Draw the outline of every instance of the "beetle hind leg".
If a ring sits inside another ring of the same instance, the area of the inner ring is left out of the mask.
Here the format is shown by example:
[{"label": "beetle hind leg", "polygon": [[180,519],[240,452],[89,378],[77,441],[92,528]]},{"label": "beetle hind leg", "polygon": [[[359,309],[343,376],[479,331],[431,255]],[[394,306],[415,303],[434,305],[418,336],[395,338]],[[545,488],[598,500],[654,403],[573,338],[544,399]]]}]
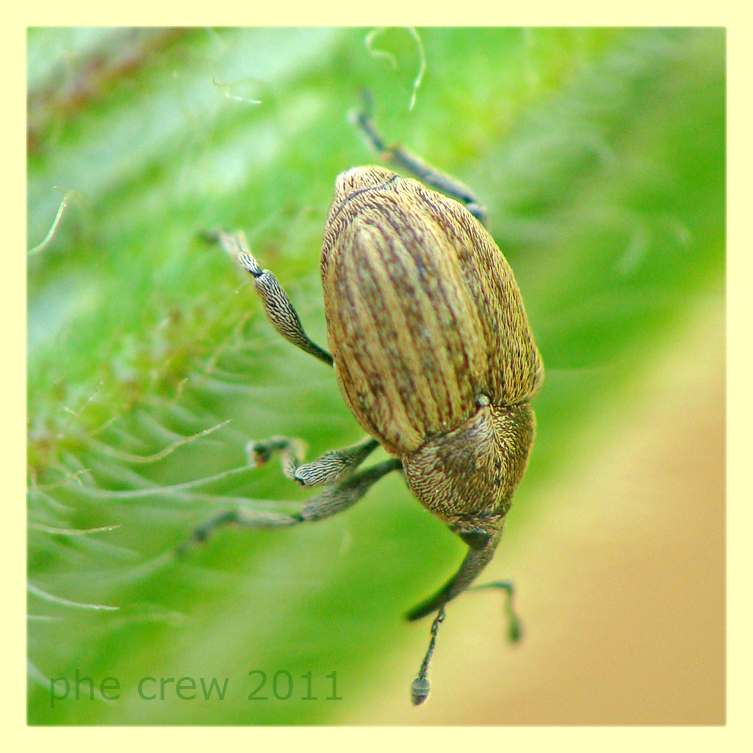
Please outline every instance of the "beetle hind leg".
[{"label": "beetle hind leg", "polygon": [[486,227],[487,223],[487,213],[471,190],[460,181],[442,172],[420,159],[399,143],[388,146],[372,121],[373,111],[373,103],[370,91],[362,88],[362,107],[355,117],[356,124],[365,135],[374,149],[393,164],[411,173],[424,183],[463,203],[470,212]]},{"label": "beetle hind leg", "polygon": [[224,249],[237,260],[241,267],[253,276],[256,290],[262,301],[266,316],[281,336],[304,351],[330,366],[334,364],[330,353],[312,341],[305,332],[295,308],[274,274],[270,271],[262,269],[250,251],[245,236],[242,232],[231,234],[220,232],[219,239]]}]

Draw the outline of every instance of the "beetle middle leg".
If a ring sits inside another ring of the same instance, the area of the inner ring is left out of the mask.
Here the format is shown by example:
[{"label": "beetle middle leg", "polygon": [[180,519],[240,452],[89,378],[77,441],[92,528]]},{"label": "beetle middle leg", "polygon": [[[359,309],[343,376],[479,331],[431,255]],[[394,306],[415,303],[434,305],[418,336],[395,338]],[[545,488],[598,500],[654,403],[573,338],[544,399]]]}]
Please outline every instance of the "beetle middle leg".
[{"label": "beetle middle leg", "polygon": [[356,123],[366,136],[374,149],[387,160],[411,173],[424,183],[433,187],[464,204],[468,210],[486,227],[487,223],[487,213],[471,190],[461,182],[425,162],[398,143],[388,146],[372,121],[373,113],[373,103],[370,91],[362,88],[362,107],[356,116]]},{"label": "beetle middle leg", "polygon": [[274,452],[280,452],[281,456],[283,472],[286,477],[296,481],[303,486],[316,486],[334,483],[355,470],[380,444],[371,437],[351,446],[326,453],[313,462],[302,464],[303,446],[301,440],[282,437],[274,437],[268,440],[248,442],[247,453],[256,466],[266,462]]},{"label": "beetle middle leg", "polygon": [[192,537],[177,549],[177,553],[182,556],[192,545],[204,543],[215,530],[227,526],[234,526],[256,529],[283,528],[302,523],[322,520],[344,511],[360,500],[373,484],[389,473],[402,468],[401,460],[391,459],[354,474],[347,474],[337,484],[328,487],[305,504],[298,513],[292,514],[251,512],[236,510],[220,514],[195,530]]}]

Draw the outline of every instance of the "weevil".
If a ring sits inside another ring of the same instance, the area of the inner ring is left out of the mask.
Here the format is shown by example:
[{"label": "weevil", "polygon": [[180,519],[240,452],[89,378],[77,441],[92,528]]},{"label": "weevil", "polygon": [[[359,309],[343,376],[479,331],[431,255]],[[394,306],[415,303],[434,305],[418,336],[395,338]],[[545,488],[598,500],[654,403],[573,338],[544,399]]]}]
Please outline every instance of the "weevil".
[{"label": "weevil", "polygon": [[[313,462],[303,463],[303,443],[282,436],[248,445],[255,464],[280,453],[285,475],[306,487],[325,486],[296,514],[252,514],[235,510],[217,517],[195,531],[193,541],[203,541],[219,526],[231,524],[253,528],[275,528],[324,519],[350,508],[381,478],[394,471],[401,473],[415,497],[469,547],[460,568],[440,590],[406,614],[410,621],[435,613],[430,644],[411,689],[413,705],[421,704],[429,694],[428,669],[447,603],[469,589],[496,552],[515,490],[524,475],[534,437],[535,420],[530,401],[542,384],[543,368],[512,271],[485,226],[486,214],[467,187],[424,163],[398,144],[388,148],[372,121],[368,96],[356,122],[383,159],[419,178],[415,180],[379,166],[356,167],[338,175],[322,238],[321,269],[329,351],[314,343],[305,332],[295,308],[272,271],[262,269],[250,251],[242,233],[219,235],[223,245],[251,275],[268,319],[283,338],[333,368],[345,403],[369,437],[350,447],[329,452]],[[519,636],[519,626],[511,606],[512,586],[506,581],[487,585],[506,589],[511,638]],[[359,472],[359,465],[380,445],[391,458]]]}]

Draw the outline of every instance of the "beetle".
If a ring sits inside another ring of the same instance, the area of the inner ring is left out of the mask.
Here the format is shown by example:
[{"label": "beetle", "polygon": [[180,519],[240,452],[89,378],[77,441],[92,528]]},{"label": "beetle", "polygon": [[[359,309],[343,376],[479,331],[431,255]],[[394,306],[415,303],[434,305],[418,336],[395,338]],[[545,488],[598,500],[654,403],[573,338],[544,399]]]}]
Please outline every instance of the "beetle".
[{"label": "beetle", "polygon": [[[387,147],[372,121],[370,99],[366,96],[356,122],[382,157],[420,179],[415,180],[379,166],[356,167],[338,175],[323,235],[321,267],[329,352],[307,337],[294,306],[273,273],[260,267],[242,233],[220,233],[220,242],[251,275],[269,321],[285,339],[333,368],[345,403],[369,438],[350,447],[329,452],[313,462],[303,463],[303,442],[283,437],[248,444],[254,464],[266,462],[275,452],[280,454],[285,475],[306,487],[325,487],[296,514],[256,514],[234,511],[219,516],[194,531],[193,541],[202,542],[219,526],[232,524],[254,528],[275,528],[324,519],[352,507],[384,475],[398,470],[417,499],[469,547],[459,570],[439,591],[407,613],[410,621],[435,613],[429,648],[411,688],[414,706],[429,696],[428,668],[446,604],[468,589],[496,552],[515,490],[524,475],[534,438],[535,418],[530,402],[543,380],[543,367],[512,270],[486,228],[486,214],[467,187],[426,164],[399,145]],[[518,638],[520,630],[511,606],[512,586],[507,581],[490,584],[507,590],[511,639]],[[360,472],[359,465],[380,445],[391,458]]]}]

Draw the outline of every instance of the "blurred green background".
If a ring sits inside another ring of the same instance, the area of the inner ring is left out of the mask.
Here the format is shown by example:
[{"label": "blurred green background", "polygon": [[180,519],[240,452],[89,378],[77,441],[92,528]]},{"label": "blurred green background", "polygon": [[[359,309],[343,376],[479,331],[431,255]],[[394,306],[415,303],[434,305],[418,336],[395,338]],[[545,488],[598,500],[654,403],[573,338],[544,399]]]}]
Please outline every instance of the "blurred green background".
[{"label": "blurred green background", "polygon": [[[537,553],[537,529],[558,498],[552,491],[573,468],[589,468],[601,446],[620,446],[645,380],[700,327],[711,344],[723,342],[723,303],[725,230],[725,35],[720,29],[394,29],[370,36],[370,29],[232,29],[228,30],[29,29],[28,36],[28,145],[29,709],[30,724],[248,724],[433,723],[409,708],[408,689],[426,647],[429,623],[407,624],[401,616],[455,571],[465,547],[413,499],[399,478],[386,478],[352,511],[323,523],[275,532],[223,531],[182,562],[170,554],[198,524],[225,508],[294,510],[308,494],[283,478],[277,463],[246,469],[245,441],[281,434],[304,438],[311,458],[363,436],[342,403],[331,371],[274,335],[246,278],[204,234],[216,228],[245,229],[256,257],[283,282],[313,339],[326,342],[317,255],[334,179],[344,168],[378,161],[349,122],[361,86],[372,89],[382,132],[473,187],[489,211],[491,231],[514,269],[547,371],[536,409],[539,430],[527,477],[518,492],[506,535],[490,573],[516,579],[528,642],[507,648],[497,596],[487,591],[457,601],[471,615],[462,640],[453,642],[453,609],[448,611],[446,649],[464,647],[453,676],[441,674],[442,632],[428,714],[456,693],[489,712],[436,718],[447,723],[505,723],[504,702],[474,681],[472,651],[487,633],[503,653],[535,654],[537,631],[557,634],[557,612],[525,622],[526,573],[515,568],[517,552]],[[228,681],[224,700],[181,700],[168,683],[164,700],[143,700],[136,690],[143,677]],[[120,684],[118,700],[73,696],[51,704],[50,680],[78,674],[100,681],[113,676]],[[600,723],[653,720],[623,705]],[[665,385],[697,365],[697,356],[678,358]],[[723,631],[713,639],[724,641],[722,598],[705,602]],[[553,721],[545,705],[533,704],[526,723]],[[670,546],[652,571],[678,567]],[[259,680],[266,672],[265,701],[247,701]],[[556,666],[528,678],[551,686]],[[485,602],[491,624],[472,619]],[[698,680],[718,701],[724,690]],[[409,108],[423,56],[426,69]],[[404,719],[380,698],[416,716]],[[650,599],[645,614],[622,617],[652,621]],[[64,214],[46,241],[65,196]],[[330,700],[333,673],[341,700]],[[576,713],[558,723],[590,721]],[[718,657],[709,665],[724,682]],[[709,589],[724,591],[717,572]],[[652,721],[673,724],[670,712]]]}]

